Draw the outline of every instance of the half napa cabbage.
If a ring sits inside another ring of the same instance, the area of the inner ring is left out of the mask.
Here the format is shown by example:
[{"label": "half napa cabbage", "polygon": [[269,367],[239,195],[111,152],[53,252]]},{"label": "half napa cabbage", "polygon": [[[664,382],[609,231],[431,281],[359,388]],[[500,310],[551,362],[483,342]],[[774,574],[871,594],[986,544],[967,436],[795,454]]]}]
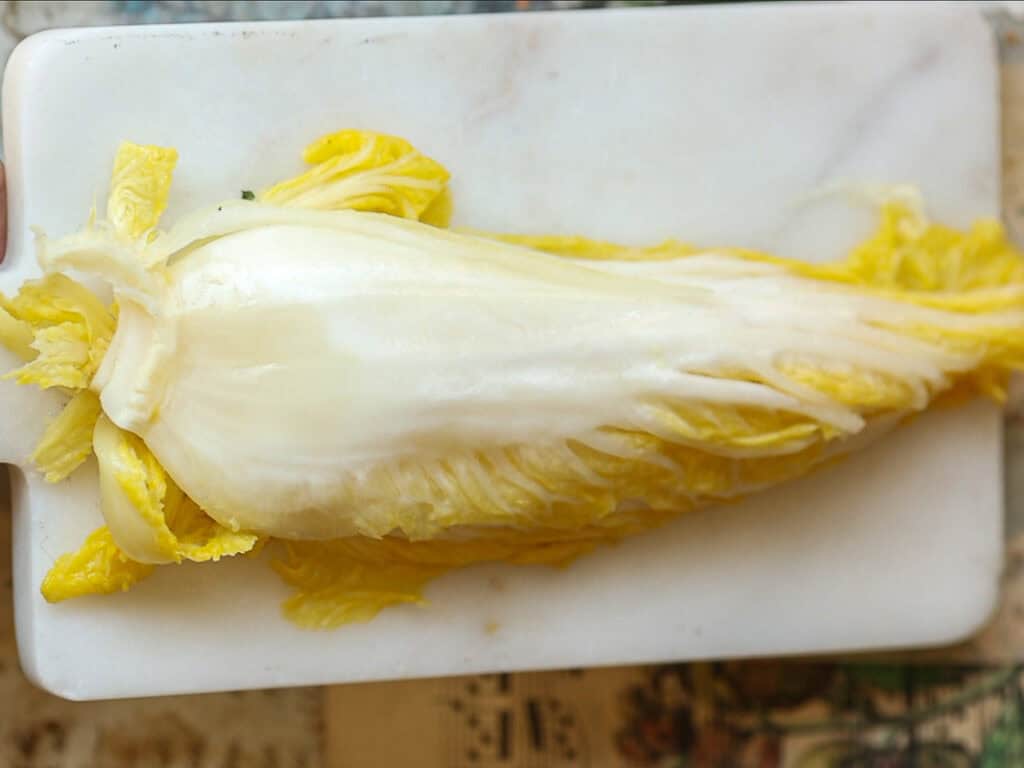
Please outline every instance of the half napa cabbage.
[{"label": "half napa cabbage", "polygon": [[[913,193],[897,190],[883,206],[878,231],[840,263],[811,265],[735,248],[697,248],[673,241],[642,249],[576,238],[448,232],[447,171],[399,138],[344,130],[316,141],[305,153],[311,170],[248,199],[223,202],[186,216],[166,232],[155,229],[168,196],[176,152],[126,143],[118,153],[106,218],[60,240],[39,239],[38,260],[46,275],[0,305],[0,340],[28,361],[9,377],[72,394],[65,412],[51,424],[32,459],[51,482],[64,478],[96,450],[106,527],[91,535],[80,552],[59,558],[42,589],[49,600],[127,588],[160,564],[210,560],[255,550],[270,539],[282,539],[274,567],[297,591],[285,611],[305,626],[327,626],[370,618],[387,604],[420,601],[425,582],[454,567],[485,561],[562,565],[600,544],[649,528],[696,507],[741,496],[795,477],[855,448],[947,393],[981,391],[1001,399],[1009,372],[1024,363],[1024,263],[997,222],[981,221],[965,233],[930,223]],[[98,275],[112,285],[116,304],[109,309],[64,272]]]}]

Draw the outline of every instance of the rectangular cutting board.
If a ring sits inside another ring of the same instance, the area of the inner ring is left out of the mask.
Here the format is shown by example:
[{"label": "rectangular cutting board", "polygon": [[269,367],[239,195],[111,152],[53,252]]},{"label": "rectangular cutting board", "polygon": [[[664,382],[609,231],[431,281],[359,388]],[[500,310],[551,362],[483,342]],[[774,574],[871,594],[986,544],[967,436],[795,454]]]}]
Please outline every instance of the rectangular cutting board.
[{"label": "rectangular cutting board", "polygon": [[[10,293],[35,272],[30,226],[58,236],[82,225],[94,200],[102,204],[114,150],[121,139],[178,147],[180,158],[165,224],[194,208],[298,172],[302,147],[312,138],[348,126],[404,135],[452,171],[457,224],[492,230],[576,233],[640,243],[675,237],[701,243],[751,246],[815,260],[835,259],[873,227],[873,213],[838,195],[814,195],[834,185],[909,182],[920,185],[936,218],[959,225],[999,212],[995,44],[983,19],[969,6],[799,4],[439,18],[74,30],[45,33],[22,43],[8,64],[3,91],[3,124],[10,193],[10,251],[0,271],[0,290]],[[264,562],[239,558],[215,565],[166,567],[128,594],[47,605],[38,588],[55,557],[74,548],[100,523],[94,465],[85,465],[70,482],[47,487],[25,459],[60,399],[2,381],[0,388],[0,462],[12,464],[17,641],[26,673],[62,697],[84,699],[555,667],[922,645],[956,640],[978,627],[994,604],[1001,561],[1001,430],[998,410],[984,403],[928,415],[839,467],[736,505],[691,515],[659,531],[586,558],[567,571],[489,566],[450,575],[428,588],[429,605],[392,608],[370,623],[324,632],[301,631],[280,618],[279,605],[287,592]]]}]

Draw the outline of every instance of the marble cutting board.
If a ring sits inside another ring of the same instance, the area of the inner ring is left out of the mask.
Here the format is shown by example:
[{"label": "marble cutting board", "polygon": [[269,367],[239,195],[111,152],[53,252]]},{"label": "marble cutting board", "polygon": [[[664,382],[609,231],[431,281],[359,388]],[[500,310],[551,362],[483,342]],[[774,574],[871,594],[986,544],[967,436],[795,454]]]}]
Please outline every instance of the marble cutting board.
[{"label": "marble cutting board", "polygon": [[[915,182],[937,217],[956,225],[999,212],[995,42],[980,15],[969,6],[914,3],[711,7],[559,14],[74,30],[45,33],[25,41],[10,59],[3,88],[3,126],[11,198],[9,256],[0,269],[0,290],[11,292],[35,271],[29,226],[61,234],[81,225],[93,200],[102,200],[114,150],[120,139],[177,146],[181,154],[167,222],[193,207],[294,173],[307,140],[339,127],[364,127],[404,135],[452,170],[457,224],[497,230],[568,232],[639,242],[669,237],[767,248],[809,259],[834,259],[872,227],[871,213],[813,193],[834,184]],[[280,618],[278,605],[287,592],[263,563],[239,559],[212,566],[166,568],[128,594],[49,606],[37,587],[56,556],[75,547],[100,522],[93,465],[55,487],[22,468],[44,422],[59,410],[59,399],[0,381],[0,463],[12,464],[16,623],[21,662],[36,683],[66,698],[85,699],[539,668],[936,644],[960,638],[981,625],[994,604],[1002,554],[1001,426],[998,412],[986,404],[932,414],[843,465],[738,505],[692,515],[665,529],[588,558],[567,571],[482,566],[444,578],[428,590],[429,606],[390,609],[373,622],[330,632],[302,632]]]}]

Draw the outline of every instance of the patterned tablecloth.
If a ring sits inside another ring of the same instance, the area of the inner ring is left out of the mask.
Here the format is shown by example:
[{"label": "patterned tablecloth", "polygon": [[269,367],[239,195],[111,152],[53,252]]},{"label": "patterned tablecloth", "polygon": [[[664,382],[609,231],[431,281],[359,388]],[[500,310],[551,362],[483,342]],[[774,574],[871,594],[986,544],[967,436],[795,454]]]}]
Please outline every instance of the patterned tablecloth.
[{"label": "patterned tablecloth", "polygon": [[[13,640],[7,492],[0,477],[0,766],[20,768],[121,768],[125,766],[188,766],[192,768],[422,766],[625,768],[629,766],[974,766],[1024,766],[1024,668],[1016,661],[1024,658],[1024,407],[1014,406],[1007,415],[1007,561],[1002,606],[985,631],[959,647],[886,658],[736,662],[490,676],[315,689],[298,689],[75,705],[58,700],[31,687],[18,670]],[[334,0],[275,2],[191,2],[187,0],[88,2],[9,2],[0,2],[0,61],[25,35],[53,26],[529,10],[655,3],[572,0]],[[1019,242],[1024,242],[1024,24],[1005,15],[995,20],[1002,48],[1005,218]]]}]

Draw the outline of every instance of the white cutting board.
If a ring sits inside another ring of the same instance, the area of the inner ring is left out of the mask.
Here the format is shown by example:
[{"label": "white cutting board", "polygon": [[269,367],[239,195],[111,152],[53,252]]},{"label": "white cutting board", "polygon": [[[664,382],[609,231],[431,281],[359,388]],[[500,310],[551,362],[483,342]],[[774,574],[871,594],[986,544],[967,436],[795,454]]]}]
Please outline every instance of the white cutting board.
[{"label": "white cutting board", "polygon": [[[306,141],[340,127],[369,127],[407,137],[452,169],[458,225],[537,232],[575,232],[644,243],[667,237],[770,248],[810,259],[835,259],[873,225],[870,213],[834,204],[797,208],[800,199],[832,182],[917,182],[936,216],[955,225],[998,212],[997,87],[993,39],[980,17],[968,7],[877,6],[744,6],[582,13],[77,30],[43,34],[21,44],[8,65],[2,100],[10,194],[10,257],[0,270],[0,289],[9,292],[34,272],[30,225],[58,235],[81,226],[94,199],[102,202],[115,145],[122,139],[176,146],[181,155],[166,223],[191,208],[292,174]],[[428,590],[429,606],[389,609],[373,622],[325,633],[297,630],[278,615],[286,590],[264,563],[238,559],[217,565],[169,567],[127,594],[47,606],[37,589],[56,555],[75,548],[100,521],[91,463],[67,483],[47,488],[33,472],[13,471],[16,623],[22,663],[33,680],[59,695],[81,699],[536,668],[932,644],[954,640],[977,628],[993,606],[1001,562],[1001,427],[996,409],[982,403],[926,417],[844,465],[736,506],[692,515],[665,529],[586,559],[567,571],[482,566],[442,579]],[[0,385],[0,460],[23,465],[45,417],[57,412],[55,399],[5,382]]]}]

